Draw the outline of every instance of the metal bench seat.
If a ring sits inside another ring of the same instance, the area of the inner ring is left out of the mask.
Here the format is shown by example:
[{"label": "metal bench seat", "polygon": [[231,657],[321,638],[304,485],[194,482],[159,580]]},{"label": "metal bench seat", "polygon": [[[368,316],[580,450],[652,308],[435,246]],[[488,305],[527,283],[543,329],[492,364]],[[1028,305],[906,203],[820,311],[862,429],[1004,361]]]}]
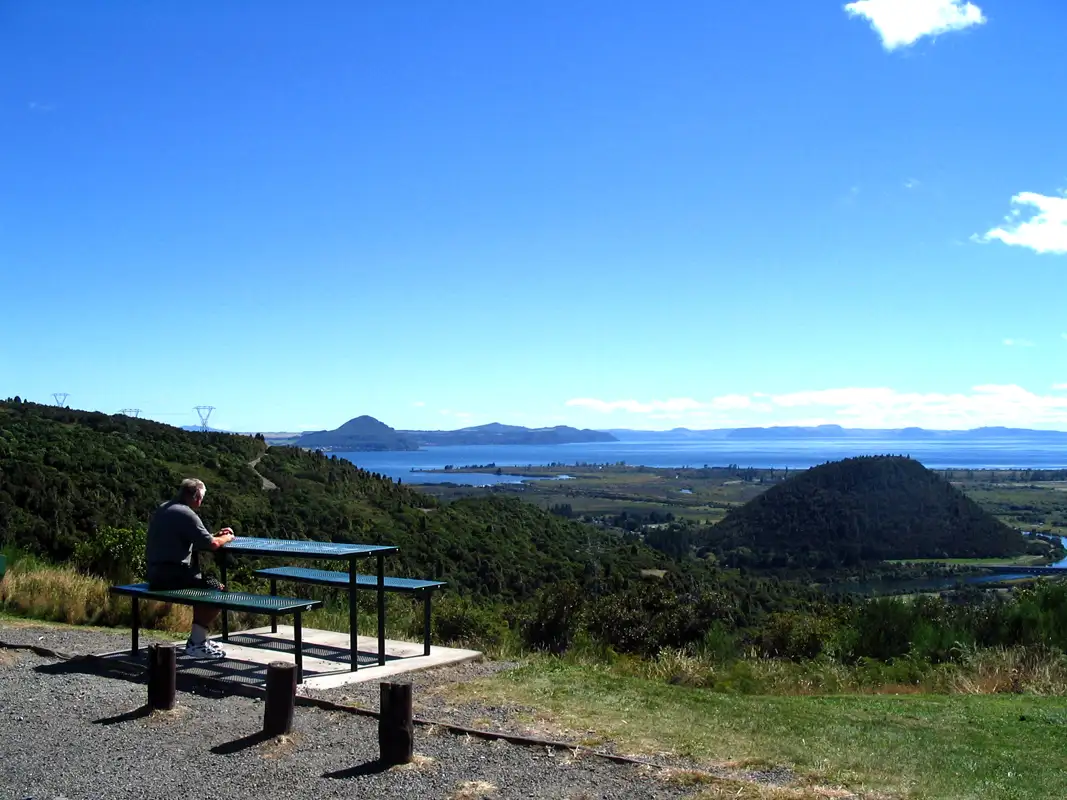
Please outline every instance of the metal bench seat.
[{"label": "metal bench seat", "polygon": [[211,606],[227,610],[266,614],[271,615],[274,631],[276,631],[276,616],[286,614],[294,614],[294,648],[298,682],[302,682],[302,613],[322,605],[322,601],[316,600],[263,595],[195,588],[170,590],[152,590],[147,583],[110,586],[109,593],[132,597],[132,629],[131,654],[136,655],[139,649],[140,607],[138,602],[143,599],[192,606]]},{"label": "metal bench seat", "polygon": [[[350,573],[338,571],[289,566],[268,568],[257,570],[255,574],[269,578],[271,595],[277,594],[277,580],[287,580],[295,582],[346,588],[350,586]],[[385,576],[384,581],[384,588],[389,591],[419,595],[424,599],[424,655],[430,655],[431,629],[431,600],[433,591],[446,585],[445,581],[415,579]],[[356,586],[360,588],[376,589],[378,585],[376,575],[356,575]]]}]

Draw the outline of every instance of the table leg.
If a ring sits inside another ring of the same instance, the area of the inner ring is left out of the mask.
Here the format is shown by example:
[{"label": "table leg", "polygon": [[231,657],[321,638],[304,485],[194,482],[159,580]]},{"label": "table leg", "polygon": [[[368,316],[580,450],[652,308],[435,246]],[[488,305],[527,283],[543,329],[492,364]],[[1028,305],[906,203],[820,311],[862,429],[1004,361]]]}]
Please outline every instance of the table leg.
[{"label": "table leg", "polygon": [[296,679],[298,684],[302,683],[302,611],[296,610],[294,618],[294,643],[295,649]]},{"label": "table leg", "polygon": [[431,624],[432,618],[431,607],[432,591],[425,591],[424,596],[424,655],[429,656],[431,652]]},{"label": "table leg", "polygon": [[132,596],[132,606],[131,655],[136,656],[139,649],[139,637],[140,617],[139,600],[136,596]]},{"label": "table leg", "polygon": [[[228,610],[224,608],[222,611],[222,637],[223,641],[228,641],[229,632],[228,617]],[[225,586],[227,582],[225,555],[220,553],[218,558],[221,582]]]},{"label": "table leg", "polygon": [[[277,594],[276,578],[272,577],[270,579],[270,596],[276,596]],[[277,615],[275,614],[271,616],[271,633],[277,633]]]},{"label": "table leg", "polygon": [[353,557],[349,562],[349,594],[350,616],[350,656],[351,660],[350,671],[356,672],[358,668],[358,617],[356,600],[357,578],[356,561]]},{"label": "table leg", "polygon": [[377,559],[377,596],[378,618],[378,662],[380,666],[386,664],[385,641],[385,630],[386,626],[385,611],[384,563],[384,554],[379,553],[376,557]]}]

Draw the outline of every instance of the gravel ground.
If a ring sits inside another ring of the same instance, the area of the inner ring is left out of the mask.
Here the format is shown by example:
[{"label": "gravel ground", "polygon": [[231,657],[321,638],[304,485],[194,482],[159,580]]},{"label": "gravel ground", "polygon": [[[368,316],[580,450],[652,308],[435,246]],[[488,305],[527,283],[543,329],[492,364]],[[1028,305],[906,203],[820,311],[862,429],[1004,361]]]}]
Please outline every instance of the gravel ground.
[{"label": "gravel ground", "polygon": [[[0,641],[11,644],[41,646],[61,653],[99,654],[127,649],[131,639],[129,631],[42,625],[27,621],[0,619]],[[174,641],[180,637],[164,635],[149,631],[141,630],[140,635],[142,646],[151,641]]]},{"label": "gravel ground", "polygon": [[[675,760],[655,759],[669,769],[617,764],[594,756],[455,735],[423,726],[415,727],[417,763],[384,771],[377,768],[377,724],[375,719],[299,706],[292,736],[283,741],[251,739],[262,727],[263,702],[207,689],[200,693],[179,692],[177,710],[145,716],[139,713],[145,701],[144,684],[96,674],[90,664],[61,662],[25,651],[0,650],[0,799],[60,800],[187,797],[190,793],[243,800],[352,797],[395,798],[670,798],[691,796],[700,787],[671,780],[671,771],[692,766]],[[517,723],[517,717],[532,718],[534,709],[449,703],[441,690],[448,685],[488,675],[515,665],[498,662],[481,662],[412,674],[417,716],[483,729],[546,734]],[[0,641],[12,644],[33,644],[68,653],[101,653],[128,647],[129,633],[59,627],[41,627],[0,621]],[[377,709],[378,684],[374,682],[313,694],[338,702]],[[716,771],[725,777],[780,784],[794,777],[787,769],[758,772]]]}]

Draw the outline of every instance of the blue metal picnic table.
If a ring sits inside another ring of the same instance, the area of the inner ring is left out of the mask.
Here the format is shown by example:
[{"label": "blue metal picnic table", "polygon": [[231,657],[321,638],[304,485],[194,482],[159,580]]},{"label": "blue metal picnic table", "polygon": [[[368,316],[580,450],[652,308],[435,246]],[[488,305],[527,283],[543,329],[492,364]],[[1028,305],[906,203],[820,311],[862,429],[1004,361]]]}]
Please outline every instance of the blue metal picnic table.
[{"label": "blue metal picnic table", "polygon": [[[356,564],[359,559],[374,556],[376,560],[378,629],[378,665],[385,665],[385,587],[384,556],[398,551],[397,546],[352,544],[264,538],[237,537],[217,551],[224,554],[262,556],[283,556],[293,558],[343,560],[348,562],[351,671],[356,671],[358,667],[358,624],[356,600],[357,582]],[[228,614],[223,610],[222,634],[224,640],[228,639]],[[222,581],[226,582],[226,558],[219,558],[219,565]]]}]

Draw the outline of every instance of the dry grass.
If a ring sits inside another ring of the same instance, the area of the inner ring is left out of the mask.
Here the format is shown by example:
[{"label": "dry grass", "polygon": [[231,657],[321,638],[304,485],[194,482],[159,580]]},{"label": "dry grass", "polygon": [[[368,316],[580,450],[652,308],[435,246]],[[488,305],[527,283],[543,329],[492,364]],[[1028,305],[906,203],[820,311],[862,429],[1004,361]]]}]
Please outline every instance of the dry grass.
[{"label": "dry grass", "polygon": [[466,781],[459,784],[450,796],[450,800],[480,800],[491,797],[497,793],[498,789],[494,784],[484,781]]},{"label": "dry grass", "polygon": [[742,778],[719,777],[703,771],[667,768],[661,772],[660,779],[674,786],[701,789],[693,797],[699,800],[712,800],[716,798],[750,798],[754,800],[811,800],[816,797],[821,800],[855,798],[862,797],[845,789],[817,784],[803,785],[780,785],[760,783]]},{"label": "dry grass", "polygon": [[1061,696],[1067,693],[1067,658],[1060,654],[1038,650],[1018,648],[997,648],[973,652],[965,656],[964,668],[951,676],[948,689],[954,693],[971,694],[1025,693],[1046,696]]},{"label": "dry grass", "polygon": [[172,709],[167,710],[161,709],[152,709],[148,715],[147,719],[148,723],[165,724],[178,721],[188,716],[190,710],[186,707],[181,705],[177,705]]},{"label": "dry grass", "polygon": [[287,756],[295,750],[299,743],[298,737],[294,735],[290,734],[288,735],[280,735],[272,738],[263,744],[260,750],[260,757],[264,759],[275,759]]},{"label": "dry grass", "polygon": [[[130,598],[110,595],[108,581],[83,574],[72,568],[35,565],[24,571],[17,566],[7,572],[0,582],[0,610],[39,620],[69,624],[112,627],[132,624]],[[142,600],[140,604],[142,628],[181,633],[190,630],[193,609],[189,606]],[[231,614],[232,625],[251,628],[256,619],[253,615]]]},{"label": "dry grass", "polygon": [[[130,600],[109,595],[107,582],[101,579],[84,575],[69,567],[36,567],[27,571],[15,569],[8,572],[0,583],[0,607],[18,614],[39,619],[69,624],[110,626],[130,624]],[[192,612],[189,607],[151,602],[142,603],[142,625],[147,628],[174,631],[188,630],[192,620]]]},{"label": "dry grass", "polygon": [[389,771],[394,772],[421,772],[431,770],[436,763],[436,759],[432,757],[415,753],[411,762],[392,766]]},{"label": "dry grass", "polygon": [[815,696],[830,694],[1028,694],[1044,696],[1067,696],[1067,656],[1057,651],[1038,648],[1015,647],[972,650],[961,653],[957,664],[921,665],[907,681],[885,666],[850,666],[833,661],[793,662],[787,660],[750,658],[740,662],[724,665],[678,650],[664,650],[652,661],[622,661],[613,667],[618,673],[671,684],[752,694]]},{"label": "dry grass", "polygon": [[731,798],[731,800],[827,800],[831,798],[857,798],[861,796],[847,791],[831,787],[816,786],[794,787],[765,784],[737,780],[716,778],[694,796],[694,800],[717,800],[721,798]]}]

